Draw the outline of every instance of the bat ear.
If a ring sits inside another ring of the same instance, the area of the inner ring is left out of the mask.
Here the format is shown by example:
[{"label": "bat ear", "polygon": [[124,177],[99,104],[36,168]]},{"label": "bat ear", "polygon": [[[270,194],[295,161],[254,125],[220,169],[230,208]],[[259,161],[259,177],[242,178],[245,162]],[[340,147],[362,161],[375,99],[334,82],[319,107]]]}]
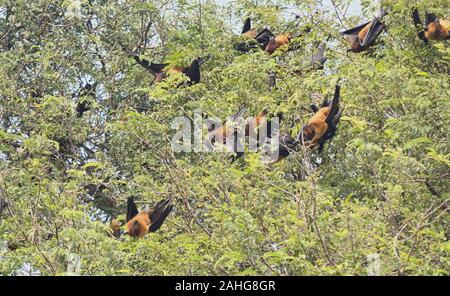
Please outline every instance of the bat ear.
[{"label": "bat ear", "polygon": [[136,205],[134,201],[134,197],[129,197],[127,200],[127,213],[126,220],[127,222],[134,218],[138,213],[138,211]]}]

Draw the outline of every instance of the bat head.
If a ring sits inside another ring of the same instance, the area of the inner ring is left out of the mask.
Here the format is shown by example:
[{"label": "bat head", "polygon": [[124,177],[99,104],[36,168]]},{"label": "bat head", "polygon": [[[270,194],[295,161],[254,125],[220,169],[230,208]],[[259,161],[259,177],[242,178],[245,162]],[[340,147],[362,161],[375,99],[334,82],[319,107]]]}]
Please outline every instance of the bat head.
[{"label": "bat head", "polygon": [[349,51],[357,53],[361,52],[365,49],[362,46],[360,41],[359,38],[355,38],[350,49],[346,50]]},{"label": "bat head", "polygon": [[276,39],[275,37],[272,37],[270,38],[265,50],[268,54],[272,54],[277,48],[277,44]]},{"label": "bat head", "polygon": [[148,231],[150,224],[150,220],[147,212],[141,212],[141,213],[134,217],[132,220],[128,221],[127,225],[126,226],[127,230],[127,234],[133,237],[141,237],[148,233]]},{"label": "bat head", "polygon": [[302,144],[304,144],[308,142],[310,142],[314,139],[316,132],[313,126],[309,125],[305,125],[302,129]]}]

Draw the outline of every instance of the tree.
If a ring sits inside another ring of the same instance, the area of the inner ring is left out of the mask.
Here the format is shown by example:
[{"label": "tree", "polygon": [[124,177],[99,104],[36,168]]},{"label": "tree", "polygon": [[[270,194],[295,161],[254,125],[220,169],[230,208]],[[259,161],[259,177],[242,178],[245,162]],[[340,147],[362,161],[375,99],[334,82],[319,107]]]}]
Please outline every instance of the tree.
[{"label": "tree", "polygon": [[[449,48],[446,42],[433,42],[426,47],[417,36],[411,17],[413,7],[445,17],[449,15],[447,1],[382,1],[390,10],[384,20],[387,28],[369,51],[357,54],[345,52],[349,43],[338,33],[373,17],[380,5],[362,0],[363,16],[345,16],[349,1],[337,0],[325,7],[320,1],[241,1],[219,4],[213,1],[76,1],[0,1],[0,199],[8,203],[1,212],[0,238],[6,245],[0,253],[0,274],[22,274],[24,270],[45,275],[62,275],[68,270],[68,256],[75,253],[81,260],[81,273],[89,275],[238,275],[260,275],[367,274],[367,255],[379,254],[382,275],[448,275],[450,250],[448,169],[450,164],[447,126],[449,122]],[[171,120],[179,116],[192,117],[196,110],[224,119],[245,105],[249,116],[255,116],[264,108],[284,115],[280,130],[295,135],[311,115],[310,105],[333,93],[337,78],[343,78],[341,100],[344,111],[336,136],[320,155],[314,150],[301,149],[281,162],[271,165],[263,164],[258,153],[246,153],[242,159],[231,164],[226,153],[173,153]],[[160,230],[140,240],[124,236],[118,239],[110,235],[108,224],[113,216],[124,222],[127,196],[135,195],[139,206],[152,205],[164,197],[174,196],[174,210]],[[243,21],[249,15],[258,30],[270,25],[272,32],[310,32],[292,40],[295,50],[280,50],[269,56],[260,50],[242,54],[234,50]],[[175,87],[182,77],[175,75],[158,84],[153,83],[153,76],[132,57],[186,67],[195,58],[202,57],[201,82],[192,86]],[[319,44],[325,41],[328,59],[323,70],[312,69],[309,63]],[[79,115],[77,107],[83,102],[86,110]],[[269,76],[275,77],[275,86],[268,84]]]}]

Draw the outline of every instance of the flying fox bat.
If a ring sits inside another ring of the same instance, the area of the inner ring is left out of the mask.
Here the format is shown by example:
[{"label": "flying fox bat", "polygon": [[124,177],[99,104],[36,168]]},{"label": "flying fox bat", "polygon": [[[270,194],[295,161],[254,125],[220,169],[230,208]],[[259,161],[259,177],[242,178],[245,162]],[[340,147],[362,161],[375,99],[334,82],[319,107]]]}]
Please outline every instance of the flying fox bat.
[{"label": "flying fox bat", "polygon": [[349,39],[351,43],[351,48],[347,50],[357,53],[367,50],[371,46],[372,46],[377,38],[381,33],[385,27],[383,23],[381,23],[382,18],[386,15],[386,12],[383,8],[378,16],[377,16],[371,21],[352,29],[340,33]]},{"label": "flying fox bat", "polygon": [[185,75],[189,78],[188,85],[192,85],[200,82],[200,65],[203,59],[198,58],[193,60],[190,66],[186,67],[176,67],[170,66],[166,63],[160,63],[162,64],[154,63],[150,62],[144,59],[142,59],[137,56],[133,56],[136,62],[138,63],[153,75],[155,76],[155,82],[158,83],[164,80],[168,75],[177,73],[181,73]]},{"label": "flying fox bat", "polygon": [[450,20],[446,19],[441,20],[434,14],[426,12],[425,15],[425,27],[424,27],[419,15],[418,9],[414,9],[412,14],[414,23],[418,31],[418,35],[421,40],[426,44],[431,40],[439,41],[448,40],[450,39],[450,32],[449,34],[450,26]]},{"label": "flying fox bat", "polygon": [[160,227],[173,208],[172,201],[173,197],[168,198],[164,199],[157,203],[155,207],[141,211],[141,212],[138,211],[135,203],[133,197],[129,197],[127,200],[127,209],[126,222],[127,234],[133,237],[143,237],[148,233],[157,231]]},{"label": "flying fox bat", "polygon": [[318,70],[322,70],[324,69],[324,65],[328,58],[325,55],[326,44],[327,43],[323,42],[319,44],[319,45],[316,53],[312,56],[311,65],[313,68]]},{"label": "flying fox bat", "polygon": [[225,144],[227,140],[233,135],[236,136],[237,134],[237,127],[230,123],[237,122],[238,118],[242,116],[246,110],[243,105],[238,111],[227,119],[227,120],[217,127],[213,126],[210,130],[206,137],[205,144],[209,149],[212,149],[212,145],[218,140],[222,139],[222,143]]},{"label": "flying fox bat", "polygon": [[[256,129],[256,133],[254,134],[257,138],[256,148],[260,147],[265,142],[267,138],[271,138],[272,134],[272,118],[267,119],[268,111],[265,109],[259,113],[255,118],[250,118],[245,121],[245,137],[249,137],[251,133],[250,134],[251,129]],[[233,162],[244,155],[244,152],[235,151],[236,155],[231,157],[231,162]],[[282,115],[283,114],[279,113],[275,116],[281,121]]]},{"label": "flying fox bat", "polygon": [[[249,37],[251,36],[245,35],[243,36],[250,39],[249,41],[240,43],[235,46],[235,49],[239,51],[244,53],[249,52],[249,51],[258,47],[262,49],[263,50],[265,50],[270,41],[271,38],[275,38],[275,36],[271,31],[266,28],[262,29],[257,35],[255,30],[255,36]],[[248,32],[252,32],[254,31],[250,31]]]},{"label": "flying fox bat", "polygon": [[89,111],[91,108],[92,103],[91,102],[87,97],[94,98],[95,100],[95,94],[96,94],[95,90],[97,85],[97,82],[93,83],[95,84],[86,83],[86,85],[82,88],[78,94],[75,95],[79,97],[79,98],[75,108],[75,110],[77,113],[76,117],[80,118],[83,116],[84,112]]},{"label": "flying fox bat", "polygon": [[267,53],[270,55],[274,53],[276,49],[289,44],[288,43],[290,42],[291,38],[290,34],[286,33],[282,33],[284,34],[279,34],[279,35],[275,37],[271,37],[268,43],[265,48],[266,53]]},{"label": "flying fox bat", "polygon": [[255,38],[256,36],[256,30],[254,29],[252,29],[251,23],[251,19],[249,18],[247,18],[244,24],[241,34],[241,36],[248,38]]},{"label": "flying fox bat", "polygon": [[336,85],[333,100],[329,101],[325,99],[320,108],[312,106],[315,113],[305,126],[302,129],[302,143],[310,148],[313,148],[319,145],[319,153],[323,152],[324,143],[334,137],[342,112],[339,107],[340,89],[339,81]]}]

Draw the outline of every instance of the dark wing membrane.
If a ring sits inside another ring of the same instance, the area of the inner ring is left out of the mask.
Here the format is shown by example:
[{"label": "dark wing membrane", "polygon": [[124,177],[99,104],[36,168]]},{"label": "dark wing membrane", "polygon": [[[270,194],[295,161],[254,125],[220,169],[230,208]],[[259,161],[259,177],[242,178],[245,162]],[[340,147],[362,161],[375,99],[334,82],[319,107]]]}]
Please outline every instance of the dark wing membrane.
[{"label": "dark wing membrane", "polygon": [[129,197],[127,200],[127,213],[126,220],[127,222],[137,215],[138,213],[138,211],[136,205],[135,205],[133,197]]},{"label": "dark wing membrane", "polygon": [[251,19],[249,18],[247,18],[245,22],[242,30],[242,34],[243,34],[251,30]]},{"label": "dark wing membrane", "polygon": [[327,124],[333,124],[333,121],[335,118],[339,113],[339,106],[340,90],[340,86],[338,83],[335,88],[335,93],[333,99],[330,103],[329,108],[330,106],[330,110],[327,116],[326,120]]},{"label": "dark wing membrane", "polygon": [[161,200],[151,211],[149,215],[150,220],[152,224],[150,225],[149,230],[151,232],[158,230],[172,209],[173,207],[171,204],[173,197],[171,197],[164,200]]},{"label": "dark wing membrane", "polygon": [[275,38],[275,35],[270,31],[266,28],[257,34],[255,38],[262,48],[265,49],[271,38]]},{"label": "dark wing membrane", "polygon": [[168,66],[168,64],[162,64],[152,63],[144,59],[141,59],[137,56],[133,56],[133,57],[137,63],[138,63],[147,70],[153,74],[160,73],[162,72],[164,68]]},{"label": "dark wing membrane", "polygon": [[426,12],[425,15],[425,26],[427,26],[431,23],[432,23],[437,20],[437,16],[435,14]]},{"label": "dark wing membrane", "polygon": [[241,42],[235,45],[234,44],[234,49],[240,52],[245,53],[249,52],[249,51],[258,47],[258,43],[257,41],[252,39],[245,42]]},{"label": "dark wing membrane", "polygon": [[337,129],[337,125],[339,121],[342,114],[342,111],[339,110],[340,84],[337,84],[335,90],[334,98],[333,99],[330,103],[329,108],[330,106],[330,110],[328,114],[326,120],[327,125],[328,123],[328,128],[326,132],[320,139],[318,142],[319,146],[318,152],[320,153],[322,152],[324,147],[324,144],[327,140],[331,140],[334,136]]},{"label": "dark wing membrane", "polygon": [[423,25],[421,20],[420,17],[418,10],[419,9],[414,9],[412,13],[412,15],[415,26],[419,28],[423,28]]},{"label": "dark wing membrane", "polygon": [[428,42],[427,37],[426,39],[425,34],[423,24],[420,18],[420,16],[418,10],[419,9],[414,9],[412,14],[413,20],[417,30],[418,30],[418,37],[426,43]]},{"label": "dark wing membrane", "polygon": [[359,32],[371,22],[368,22],[352,29],[346,30],[348,31],[341,32],[341,34],[347,37],[352,39],[353,40],[357,37]]},{"label": "dark wing membrane", "polygon": [[190,78],[190,84],[200,83],[200,67],[198,59],[195,59],[187,70],[185,74]]},{"label": "dark wing membrane", "polygon": [[379,18],[375,18],[372,22],[372,23],[369,30],[361,44],[362,48],[366,48],[374,43],[377,37],[380,35],[384,28],[384,24],[381,23]]},{"label": "dark wing membrane", "polygon": [[173,208],[173,205],[170,205],[161,213],[157,220],[154,221],[149,227],[149,232],[154,232],[156,231],[160,228],[162,224]]}]

